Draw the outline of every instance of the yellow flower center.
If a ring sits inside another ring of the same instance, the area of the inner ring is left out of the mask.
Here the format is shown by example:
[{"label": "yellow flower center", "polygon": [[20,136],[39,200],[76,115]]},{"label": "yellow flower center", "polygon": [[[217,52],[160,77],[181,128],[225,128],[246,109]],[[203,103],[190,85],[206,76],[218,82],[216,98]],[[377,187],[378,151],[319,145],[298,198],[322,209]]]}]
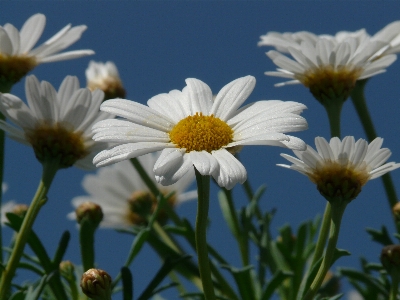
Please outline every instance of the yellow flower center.
[{"label": "yellow flower center", "polygon": [[11,56],[5,55],[0,53],[0,85],[9,85],[10,87],[17,82],[23,77],[37,65],[36,59],[33,57],[23,56],[25,55],[19,56]]},{"label": "yellow flower center", "polygon": [[33,147],[36,157],[40,162],[51,161],[56,161],[59,165],[60,168],[66,168],[72,166],[76,161],[85,157],[89,152],[85,146],[81,132],[74,132],[68,129],[62,124],[58,123],[50,125],[46,123],[42,123],[37,125],[35,129],[26,131],[25,135],[27,140]]},{"label": "yellow flower center", "polygon": [[185,148],[187,153],[194,151],[205,151],[209,152],[220,149],[232,142],[233,134],[233,130],[223,121],[217,118],[212,115],[208,116],[203,116],[201,112],[183,119],[177,123],[169,133],[170,138],[173,143],[176,144],[178,148]]},{"label": "yellow flower center", "polygon": [[[147,225],[149,217],[153,214],[156,209],[158,203],[156,198],[154,197],[152,193],[145,191],[136,191],[131,194],[130,199],[127,199],[130,210],[127,212],[126,218],[129,224],[141,226],[142,225]],[[165,224],[167,220],[167,214],[164,210],[160,210],[157,219],[161,224]],[[167,205],[174,206],[176,202],[176,198],[174,194],[167,201]],[[165,195],[167,193],[162,193]]]},{"label": "yellow flower center", "polygon": [[363,70],[359,68],[353,68],[346,66],[340,66],[335,68],[329,65],[314,69],[309,70],[301,75],[297,75],[296,78],[306,86],[309,88],[314,97],[324,104],[326,101],[333,100],[340,100],[344,102],[348,97],[354,87],[357,80],[360,76]]},{"label": "yellow flower center", "polygon": [[364,164],[355,168],[349,161],[348,165],[342,165],[336,162],[326,161],[310,171],[307,174],[310,180],[317,185],[317,188],[322,195],[329,201],[340,200],[350,201],[356,198],[361,191],[362,186],[368,181],[370,177],[367,165]]}]

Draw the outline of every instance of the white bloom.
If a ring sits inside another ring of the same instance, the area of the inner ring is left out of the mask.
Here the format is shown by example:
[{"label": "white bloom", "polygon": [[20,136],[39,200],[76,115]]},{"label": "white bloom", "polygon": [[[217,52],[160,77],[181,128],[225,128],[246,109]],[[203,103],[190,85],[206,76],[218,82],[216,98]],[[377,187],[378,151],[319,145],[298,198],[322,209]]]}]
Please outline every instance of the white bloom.
[{"label": "white bloom", "polygon": [[[147,187],[133,166],[129,161],[125,161],[98,170],[97,174],[85,176],[82,183],[85,190],[89,195],[76,197],[71,201],[75,208],[88,201],[100,205],[104,215],[103,220],[99,225],[103,227],[120,228],[131,226],[141,220],[140,216],[132,210],[136,195],[151,194]],[[193,170],[184,177],[173,185],[165,187],[157,184],[158,188],[166,195],[172,192],[176,193],[171,198],[170,204],[177,205],[184,201],[197,198],[197,191],[184,192],[194,180],[194,174]],[[154,178],[153,166],[159,156],[149,153],[138,158],[142,166],[150,177]],[[67,215],[71,219],[75,219],[75,211]]]},{"label": "white bloom", "polygon": [[383,142],[383,138],[376,138],[369,144],[364,139],[360,139],[356,142],[353,136],[347,136],[341,141],[336,137],[332,138],[329,143],[323,137],[315,137],[316,151],[308,145],[306,151],[293,151],[297,158],[284,154],[280,155],[292,163],[292,165],[277,164],[279,166],[291,169],[299,172],[309,177],[312,182],[316,184],[320,193],[326,197],[333,197],[342,196],[351,200],[355,198],[361,190],[362,186],[369,180],[374,179],[400,167],[400,163],[391,162],[385,163],[391,155],[391,151],[386,148],[381,148]]},{"label": "white bloom", "polygon": [[32,50],[32,49],[41,36],[45,26],[46,18],[43,14],[35,14],[27,20],[19,32],[13,25],[8,23],[1,27],[0,28],[0,62],[6,57],[24,57],[33,58],[36,64],[71,59],[93,54],[95,53],[91,50],[78,50],[61,53],[58,53],[74,43],[79,39],[87,27],[84,25],[73,27],[69,24],[62,29],[52,37],[38,47]]},{"label": "white bloom", "polygon": [[26,78],[25,89],[28,106],[19,98],[11,94],[0,94],[0,111],[18,127],[12,125],[0,120],[0,128],[7,132],[10,137],[22,143],[31,145],[34,149],[37,158],[42,162],[48,159],[59,159],[60,167],[67,167],[74,164],[83,168],[92,168],[91,160],[95,153],[107,147],[107,143],[95,143],[92,139],[93,134],[90,127],[96,122],[113,116],[98,110],[105,94],[99,89],[92,92],[86,88],[80,88],[77,77],[66,76],[57,92],[49,82],[44,81],[40,83],[36,77],[32,75]]},{"label": "white bloom", "polygon": [[283,133],[307,129],[307,121],[298,115],[307,107],[300,103],[275,100],[255,102],[239,108],[251,93],[255,85],[255,77],[247,76],[233,81],[221,89],[213,102],[210,87],[201,81],[193,78],[186,79],[187,86],[181,91],[174,90],[167,94],[160,94],[150,99],[147,106],[131,101],[122,99],[108,100],[101,105],[101,110],[120,116],[128,120],[106,120],[98,123],[93,127],[95,141],[107,141],[120,144],[111,149],[103,151],[94,158],[94,162],[98,167],[159,150],[164,150],[153,167],[157,181],[164,185],[169,185],[174,183],[195,167],[203,175],[212,175],[220,186],[230,189],[237,183],[243,183],[247,176],[245,168],[230,152],[243,145],[272,145],[301,150],[305,149],[304,141]]},{"label": "white bloom", "polygon": [[311,89],[315,86],[320,86],[324,85],[324,81],[330,81],[332,85],[343,85],[347,88],[353,86],[357,80],[364,79],[385,72],[385,68],[392,64],[396,59],[396,55],[380,56],[386,48],[384,43],[377,41],[372,41],[368,38],[360,42],[357,38],[348,36],[345,40],[338,42],[334,40],[321,37],[314,43],[307,41],[302,41],[300,45],[296,48],[290,46],[287,48],[293,59],[273,50],[266,53],[279,68],[274,72],[265,72],[266,75],[294,79],[291,81],[275,84],[279,86],[302,83]]},{"label": "white bloom", "polygon": [[386,26],[382,29],[372,36],[371,40],[374,41],[379,41],[384,42],[389,44],[391,46],[381,55],[396,54],[400,52],[400,21],[394,21]]},{"label": "white bloom", "polygon": [[118,98],[125,98],[125,91],[116,66],[113,62],[109,61],[105,63],[90,61],[89,65],[85,72],[87,81],[87,85],[89,89],[93,91],[97,88],[103,90],[105,93],[105,99]]}]

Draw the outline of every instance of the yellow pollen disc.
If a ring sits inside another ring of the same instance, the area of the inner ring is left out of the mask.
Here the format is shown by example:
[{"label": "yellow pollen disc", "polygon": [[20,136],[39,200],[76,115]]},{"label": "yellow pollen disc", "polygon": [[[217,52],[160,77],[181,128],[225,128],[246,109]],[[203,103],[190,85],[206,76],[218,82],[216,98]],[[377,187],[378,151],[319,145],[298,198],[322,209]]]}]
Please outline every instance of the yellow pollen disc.
[{"label": "yellow pollen disc", "polygon": [[89,153],[84,144],[84,141],[81,132],[73,132],[60,123],[52,124],[43,123],[36,126],[36,128],[32,130],[26,131],[25,135],[27,140],[32,146],[35,152],[36,157],[40,162],[49,161],[57,161],[60,168],[66,168],[72,166],[76,161],[85,157]]},{"label": "yellow pollen disc", "polygon": [[332,98],[346,100],[363,70],[359,68],[340,67],[334,68],[331,66],[326,66],[309,70],[301,75],[297,75],[296,78],[307,87],[309,88],[314,97],[320,101],[326,101],[326,98]]},{"label": "yellow pollen disc", "polygon": [[336,162],[324,162],[324,163],[307,173],[307,174],[311,181],[317,185],[317,188],[324,197],[328,199],[333,199],[338,197],[344,200],[350,201],[357,197],[360,192],[363,185],[368,181],[370,177],[367,166],[365,164],[356,168],[350,163],[344,166]]},{"label": "yellow pollen disc", "polygon": [[217,118],[212,115],[208,116],[203,116],[201,112],[195,114],[179,121],[169,133],[170,138],[173,143],[177,145],[178,148],[185,148],[187,153],[194,151],[205,151],[209,152],[220,149],[232,142],[233,134],[233,130],[223,121]]}]

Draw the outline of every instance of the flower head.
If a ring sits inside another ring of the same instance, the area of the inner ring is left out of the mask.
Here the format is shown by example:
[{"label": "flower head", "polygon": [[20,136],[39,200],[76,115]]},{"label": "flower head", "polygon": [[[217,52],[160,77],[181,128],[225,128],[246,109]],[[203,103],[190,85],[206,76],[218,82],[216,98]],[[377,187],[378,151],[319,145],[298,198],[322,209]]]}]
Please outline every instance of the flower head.
[{"label": "flower head", "polygon": [[277,84],[276,86],[301,83],[308,88],[315,98],[324,105],[327,101],[336,100],[345,101],[348,97],[354,87],[357,80],[365,79],[383,72],[385,72],[385,68],[392,64],[396,59],[396,55],[392,54],[382,56],[381,54],[388,48],[388,44],[384,42],[371,39],[361,32],[359,35],[353,34],[342,34],[342,38],[325,36],[314,36],[315,40],[300,40],[297,42],[288,42],[286,48],[292,57],[291,59],[280,52],[273,50],[266,53],[278,67],[277,71],[271,72],[265,72],[266,75],[294,79],[287,82]]},{"label": "flower head", "polygon": [[357,197],[361,190],[368,180],[374,179],[400,167],[400,164],[392,162],[385,163],[392,153],[388,148],[381,148],[383,142],[383,138],[376,138],[368,145],[367,140],[359,139],[356,143],[353,136],[347,136],[341,141],[336,137],[332,138],[329,143],[323,137],[317,137],[315,141],[317,152],[309,145],[305,151],[293,151],[297,158],[284,154],[280,155],[294,164],[290,165],[279,164],[279,166],[295,170],[309,177],[312,182],[316,184],[319,191],[328,201],[342,200],[346,201],[350,201]]},{"label": "flower head", "polygon": [[[125,228],[135,225],[143,225],[147,223],[146,217],[154,212],[157,203],[155,198],[151,193],[132,164],[128,161],[124,161],[111,166],[99,169],[96,175],[89,174],[85,176],[82,183],[85,190],[89,195],[76,197],[72,200],[73,207],[78,207],[83,203],[89,201],[98,204],[102,209],[104,216],[100,226],[114,228]],[[176,206],[184,201],[197,198],[197,191],[184,192],[194,180],[194,174],[193,170],[184,177],[173,185],[165,187],[157,183],[158,188],[165,196],[171,193],[175,193],[169,199],[169,205]],[[154,179],[153,167],[159,155],[151,153],[138,157],[139,161],[149,176]],[[71,212],[67,217],[71,219],[75,219],[75,212]],[[160,210],[161,221],[165,221],[165,217]]]},{"label": "flower head", "polygon": [[56,34],[37,48],[32,49],[41,36],[45,26],[46,18],[43,14],[35,14],[27,20],[19,31],[11,24],[8,23],[0,27],[0,83],[6,82],[10,82],[14,83],[18,81],[37,65],[43,63],[71,59],[94,54],[93,50],[78,50],[61,53],[58,53],[67,48],[78,40],[87,27],[84,25],[73,27],[69,24],[62,29]]},{"label": "flower head", "polygon": [[114,63],[110,61],[105,63],[90,61],[89,65],[85,72],[87,81],[87,87],[91,90],[100,89],[104,91],[105,95],[104,100],[115,98],[125,98],[126,93],[119,75],[118,70]]},{"label": "flower head", "polygon": [[11,94],[0,94],[0,111],[18,127],[12,126],[4,121],[0,121],[0,128],[7,132],[10,137],[25,144],[29,144],[33,147],[36,157],[40,162],[51,161],[57,163],[60,168],[65,168],[74,164],[83,168],[92,168],[91,161],[95,153],[102,149],[106,148],[109,144],[93,142],[92,138],[93,134],[91,128],[93,123],[113,116],[98,110],[104,96],[103,92],[99,90],[91,91],[86,88],[79,88],[79,82],[77,78],[72,76],[66,76],[57,92],[51,84],[45,81],[39,82],[35,75],[27,76],[25,87],[28,106],[19,98]]},{"label": "flower head", "polygon": [[285,102],[277,100],[255,102],[238,109],[251,93],[255,85],[255,77],[247,76],[233,81],[224,87],[213,102],[211,89],[202,81],[192,78],[186,79],[187,86],[181,91],[174,90],[167,94],[160,94],[150,99],[147,106],[131,101],[119,99],[109,100],[102,104],[101,110],[113,113],[127,120],[108,120],[97,123],[93,128],[95,140],[120,143],[116,147],[101,152],[93,160],[98,167],[159,150],[163,150],[153,168],[157,181],[164,185],[169,185],[174,183],[195,167],[203,175],[211,175],[222,186],[230,189],[238,182],[243,183],[247,176],[245,168],[230,152],[238,146],[249,145],[272,145],[301,150],[305,149],[305,143],[297,138],[283,134],[286,132],[304,130],[308,127],[306,120],[298,115],[307,107],[297,102]]}]

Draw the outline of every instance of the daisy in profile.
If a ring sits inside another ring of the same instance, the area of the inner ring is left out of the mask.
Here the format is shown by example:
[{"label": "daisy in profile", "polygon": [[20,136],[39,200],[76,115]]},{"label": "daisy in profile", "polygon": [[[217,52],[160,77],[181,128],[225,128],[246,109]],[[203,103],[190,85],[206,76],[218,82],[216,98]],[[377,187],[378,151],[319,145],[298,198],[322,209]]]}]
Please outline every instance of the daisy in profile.
[{"label": "daisy in profile", "polygon": [[85,73],[86,74],[87,86],[90,90],[101,89],[105,94],[105,100],[116,98],[125,98],[126,93],[119,75],[118,70],[114,63],[110,61],[105,63],[90,61],[89,65]]},{"label": "daisy in profile", "polygon": [[94,140],[117,143],[116,147],[100,152],[94,159],[94,164],[99,167],[160,150],[163,151],[153,167],[156,180],[163,185],[173,184],[195,168],[202,175],[211,175],[221,187],[231,188],[237,183],[243,183],[247,177],[245,167],[231,154],[244,145],[267,145],[287,147],[291,149],[305,150],[305,142],[283,133],[307,129],[307,121],[299,115],[306,107],[302,104],[295,102],[285,102],[277,100],[255,102],[239,108],[251,93],[255,85],[255,77],[247,76],[235,80],[223,87],[214,100],[210,87],[198,79],[190,78],[185,80],[187,85],[182,91],[173,90],[167,94],[160,94],[148,100],[147,106],[132,101],[121,99],[108,100],[101,105],[101,110],[119,116],[125,119],[105,120],[98,123],[93,127]]},{"label": "daisy in profile", "polygon": [[396,55],[392,54],[381,56],[382,52],[387,48],[387,44],[379,41],[372,41],[368,38],[361,41],[355,37],[348,36],[347,38],[340,42],[320,36],[316,42],[302,41],[298,47],[288,46],[287,49],[292,57],[291,58],[277,51],[273,50],[267,52],[267,56],[279,67],[277,71],[269,72],[265,72],[266,75],[293,79],[289,81],[277,84],[275,86],[281,86],[300,83],[309,88],[314,97],[324,105],[328,102],[332,100],[343,102],[347,99],[355,85],[357,80],[365,79],[381,73],[397,59]]},{"label": "daisy in profile", "polygon": [[28,106],[19,98],[11,94],[0,94],[0,110],[15,126],[4,121],[0,121],[0,129],[6,131],[11,138],[25,144],[31,145],[38,160],[42,163],[51,161],[57,164],[58,168],[65,168],[75,164],[82,168],[89,169],[93,167],[91,161],[95,154],[109,145],[105,143],[98,143],[93,141],[91,127],[95,122],[114,117],[108,113],[98,111],[105,94],[100,90],[91,91],[86,88],[80,88],[77,77],[67,76],[63,81],[58,91],[48,82],[44,81],[40,83],[35,75],[27,76],[25,87]]},{"label": "daisy in profile", "polygon": [[59,53],[80,39],[81,35],[85,31],[87,27],[83,25],[73,27],[69,24],[63,28],[56,34],[41,45],[33,49],[33,48],[41,36],[46,23],[46,17],[42,14],[35,14],[27,20],[19,31],[13,25],[8,23],[0,27],[0,78],[4,78],[13,83],[17,82],[38,64],[58,61],[72,59],[94,54],[93,50],[78,50]]},{"label": "daisy in profile", "polygon": [[332,138],[329,143],[323,137],[316,137],[315,142],[317,151],[308,145],[306,151],[293,151],[297,158],[284,154],[280,155],[292,163],[292,165],[278,164],[279,166],[291,169],[299,172],[307,176],[312,182],[316,184],[319,191],[328,201],[342,200],[349,202],[357,197],[363,187],[369,180],[377,178],[387,173],[400,167],[400,163],[391,162],[385,163],[391,155],[391,151],[386,148],[381,148],[383,142],[383,138],[376,138],[368,145],[367,141],[360,139],[356,142],[353,136],[347,136],[342,141],[336,137]]},{"label": "daisy in profile", "polygon": [[[89,201],[100,206],[103,212],[103,219],[99,226],[114,228],[125,228],[134,225],[143,225],[147,223],[147,219],[155,210],[157,203],[156,199],[149,190],[132,164],[128,161],[124,161],[98,170],[96,174],[90,174],[85,176],[82,183],[83,187],[89,195],[76,197],[72,200],[72,204],[76,209],[82,204]],[[197,198],[197,191],[184,192],[194,182],[194,173],[193,170],[175,184],[165,187],[157,183],[158,189],[166,196],[171,193],[175,193],[169,199],[168,204],[173,207],[185,201]],[[150,153],[137,158],[149,176],[154,179],[153,167],[159,155]],[[162,213],[159,216],[159,221],[165,222],[166,215]],[[75,219],[75,212],[71,212],[67,217],[71,219]]]}]

